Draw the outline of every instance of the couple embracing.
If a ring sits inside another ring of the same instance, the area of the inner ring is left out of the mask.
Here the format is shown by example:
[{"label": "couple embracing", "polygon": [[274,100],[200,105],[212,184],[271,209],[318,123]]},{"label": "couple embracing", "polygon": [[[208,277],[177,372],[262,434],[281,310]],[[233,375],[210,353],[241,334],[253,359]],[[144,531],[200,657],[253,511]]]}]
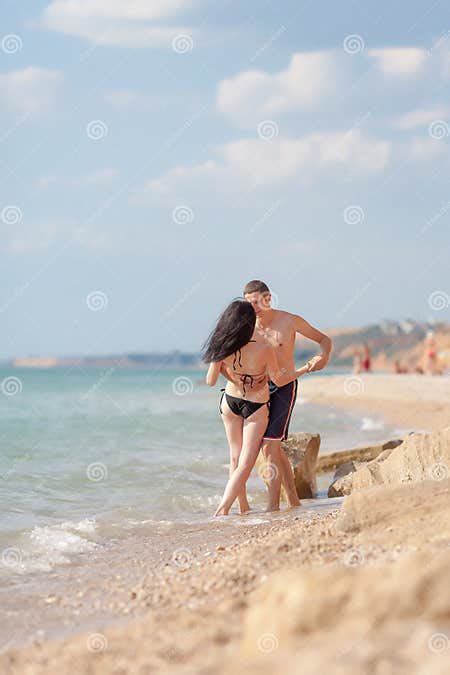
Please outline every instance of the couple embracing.
[{"label": "couple embracing", "polygon": [[[215,515],[227,515],[236,498],[242,514],[250,510],[246,492],[246,484],[261,449],[265,458],[276,469],[269,472],[267,483],[269,499],[267,510],[272,511],[279,509],[281,483],[285,490],[289,506],[294,507],[300,504],[295,485],[294,475],[289,461],[281,446],[282,440],[286,440],[290,421],[297,394],[298,378],[307,373],[323,369],[329,360],[332,344],[330,338],[312,326],[300,316],[271,307],[271,294],[267,285],[257,279],[246,284],[242,299],[234,300],[223,312],[204,347],[203,360],[209,364],[206,381],[211,387],[216,384],[220,374],[228,380],[219,406],[230,450],[230,474],[223,496]],[[295,340],[298,333],[318,343],[322,352],[297,370],[295,364]]]}]

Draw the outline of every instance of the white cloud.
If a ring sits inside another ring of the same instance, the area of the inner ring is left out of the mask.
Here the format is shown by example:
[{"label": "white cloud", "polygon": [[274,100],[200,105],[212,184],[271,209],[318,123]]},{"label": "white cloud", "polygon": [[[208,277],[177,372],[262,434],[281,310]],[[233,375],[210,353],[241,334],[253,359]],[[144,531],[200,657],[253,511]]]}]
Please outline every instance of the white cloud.
[{"label": "white cloud", "polygon": [[257,70],[245,71],[232,78],[224,80],[219,84],[216,101],[218,110],[238,123],[251,123],[255,118],[255,110],[260,120],[291,111],[313,109],[326,97],[336,92],[343,78],[343,70],[339,66],[339,60],[334,52],[307,52],[294,54],[287,69],[271,74]]},{"label": "white cloud", "polygon": [[56,70],[30,66],[23,69],[11,71],[0,75],[0,97],[4,99],[8,107],[14,111],[23,114],[32,114],[45,113],[53,107],[56,97],[57,91],[63,80],[62,74]]},{"label": "white cloud", "polygon": [[390,146],[388,142],[365,137],[358,129],[352,132],[315,133],[298,139],[279,139],[270,142],[253,139],[240,140],[223,146],[222,153],[227,165],[252,184],[258,186],[277,183],[295,177],[311,180],[322,171],[328,168],[344,166],[352,170],[374,172],[382,170],[388,162]]},{"label": "white cloud", "polygon": [[193,32],[189,27],[183,26],[155,24],[154,22],[173,18],[197,4],[198,0],[111,0],[56,0],[48,5],[42,14],[42,23],[46,28],[82,38],[99,45],[111,45],[133,47],[163,47],[170,46],[173,39],[180,34],[188,34],[192,36]]},{"label": "white cloud", "polygon": [[390,160],[390,144],[386,141],[374,139],[364,136],[360,130],[350,132],[316,133],[299,138],[266,140],[256,139],[243,139],[220,146],[217,150],[221,161],[210,161],[189,167],[185,166],[178,166],[157,179],[148,181],[144,187],[144,193],[158,195],[182,193],[185,189],[201,185],[203,190],[208,180],[226,190],[244,184],[248,187],[258,188],[296,180],[308,183],[322,179],[324,172],[338,168],[344,168],[355,172],[355,176],[382,171]]},{"label": "white cloud", "polygon": [[394,119],[393,124],[394,127],[402,130],[410,130],[419,127],[427,126],[435,120],[444,119],[450,115],[450,106],[436,106],[426,109],[418,109],[410,111]]},{"label": "white cloud", "polygon": [[427,61],[429,54],[425,49],[414,47],[396,47],[394,48],[378,48],[368,50],[368,54],[376,63],[378,67],[385,76],[396,77],[412,76],[420,72],[424,67]]},{"label": "white cloud", "polygon": [[392,101],[405,95],[404,89],[398,90],[399,83],[403,82],[409,87],[413,78],[419,82],[426,82],[428,78],[441,79],[446,77],[445,62],[450,73],[449,51],[446,44],[438,44],[432,53],[419,47],[401,47],[368,49],[356,57],[347,54],[342,50],[333,50],[295,53],[286,68],[274,73],[260,70],[245,70],[220,82],[217,88],[216,107],[219,112],[225,115],[237,126],[254,129],[259,122],[268,118],[278,122],[281,115],[288,113],[302,113],[302,120],[314,120],[313,115],[336,114],[341,115],[352,109],[360,111],[364,105],[370,107],[372,100],[378,105],[381,96]]}]

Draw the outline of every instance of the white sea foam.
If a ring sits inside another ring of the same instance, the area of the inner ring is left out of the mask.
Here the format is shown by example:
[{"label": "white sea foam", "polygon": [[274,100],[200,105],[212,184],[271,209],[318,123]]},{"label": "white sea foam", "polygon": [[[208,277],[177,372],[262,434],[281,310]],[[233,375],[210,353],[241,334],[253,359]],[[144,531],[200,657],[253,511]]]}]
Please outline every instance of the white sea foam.
[{"label": "white sea foam", "polygon": [[94,520],[87,519],[77,522],[67,521],[57,525],[45,526],[35,526],[31,532],[22,534],[16,545],[12,550],[17,551],[17,560],[14,565],[8,565],[8,571],[20,574],[38,571],[51,571],[55,566],[71,563],[70,556],[94,550],[98,545],[94,542],[81,535],[84,534],[92,534],[96,526]]},{"label": "white sea foam", "polygon": [[384,423],[380,420],[375,420],[369,417],[363,417],[362,422],[360,428],[363,431],[373,431],[380,430],[384,428]]}]

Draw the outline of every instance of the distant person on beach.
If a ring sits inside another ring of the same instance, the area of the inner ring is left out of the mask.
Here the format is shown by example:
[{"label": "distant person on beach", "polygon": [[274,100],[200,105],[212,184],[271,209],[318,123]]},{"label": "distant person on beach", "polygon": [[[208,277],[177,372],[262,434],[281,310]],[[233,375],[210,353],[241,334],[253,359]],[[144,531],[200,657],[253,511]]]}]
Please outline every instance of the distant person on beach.
[{"label": "distant person on beach", "polygon": [[[268,345],[275,350],[279,364],[287,372],[293,372],[295,368],[295,347],[297,333],[315,341],[320,347],[322,353],[313,357],[308,362],[308,372],[318,371],[324,368],[328,362],[332,347],[331,339],[298,315],[272,308],[271,304],[272,298],[269,287],[262,280],[252,280],[246,284],[243,293],[245,299],[251,303],[257,314],[254,337],[257,344]],[[270,397],[270,408],[268,425],[263,437],[262,451],[266,460],[274,470],[268,471],[267,485],[269,496],[268,510],[279,510],[281,483],[284,487],[289,507],[294,507],[300,504],[296,489],[293,471],[288,458],[281,446],[282,441],[287,439],[290,421],[297,394],[297,376],[292,375],[284,386],[272,379],[269,383]]]},{"label": "distant person on beach", "polygon": [[238,499],[241,514],[248,512],[249,508],[246,492],[246,483],[255,464],[269,419],[269,379],[281,388],[313,368],[311,362],[296,370],[293,360],[285,367],[280,367],[275,350],[269,343],[254,338],[257,315],[252,303],[239,299],[232,302],[224,311],[204,346],[203,359],[209,366],[206,378],[207,385],[214,386],[222,373],[228,381],[220,400],[219,408],[228,440],[230,452],[230,460],[229,479],[223,497],[214,515],[227,515],[234,501]]},{"label": "distant person on beach", "polygon": [[367,342],[364,342],[363,349],[363,356],[361,364],[362,371],[365,372],[370,372],[371,370],[371,354],[369,346]]},{"label": "distant person on beach", "polygon": [[364,342],[362,349],[358,347],[355,348],[353,354],[353,373],[358,374],[362,372],[371,372],[371,355],[369,346],[367,342]]},{"label": "distant person on beach", "polygon": [[431,330],[427,332],[424,344],[423,369],[424,373],[430,375],[438,374],[439,372],[437,360],[437,356],[436,343],[433,331]]}]

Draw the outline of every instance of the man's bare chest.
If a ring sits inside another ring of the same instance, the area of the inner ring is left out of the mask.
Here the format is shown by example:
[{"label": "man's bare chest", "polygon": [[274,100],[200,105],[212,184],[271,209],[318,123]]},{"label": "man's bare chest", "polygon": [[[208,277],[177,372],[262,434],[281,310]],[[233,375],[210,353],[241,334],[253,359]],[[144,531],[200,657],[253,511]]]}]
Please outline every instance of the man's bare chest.
[{"label": "man's bare chest", "polygon": [[258,327],[255,328],[255,333],[254,338],[259,342],[267,344],[275,348],[285,349],[290,347],[294,338],[294,333],[290,327],[284,326],[276,326]]}]

